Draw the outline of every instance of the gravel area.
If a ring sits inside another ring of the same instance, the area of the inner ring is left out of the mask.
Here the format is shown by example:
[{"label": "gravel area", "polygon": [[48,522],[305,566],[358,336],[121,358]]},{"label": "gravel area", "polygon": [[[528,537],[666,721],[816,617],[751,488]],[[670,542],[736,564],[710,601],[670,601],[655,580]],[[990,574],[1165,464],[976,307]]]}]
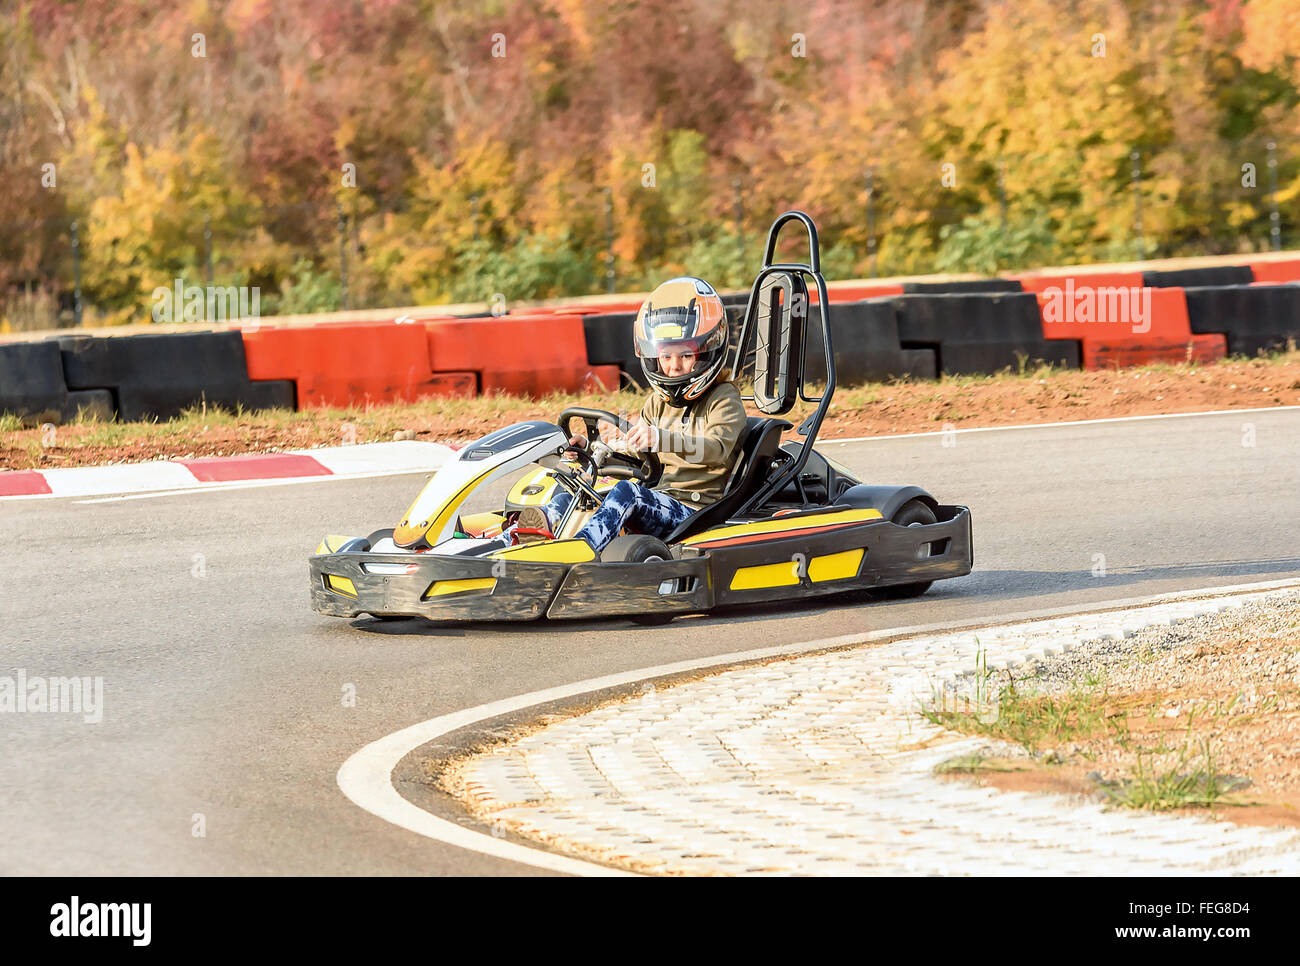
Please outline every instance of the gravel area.
[{"label": "gravel area", "polygon": [[[1208,616],[1180,621],[1174,626],[1147,628],[1131,638],[1085,641],[1075,649],[1036,667],[1035,682],[1048,692],[1059,692],[1094,675],[1127,689],[1144,690],[1167,688],[1193,677],[1210,689],[1232,688],[1247,680],[1274,682],[1278,687],[1300,686],[1300,653],[1295,640],[1300,634],[1300,591],[1274,594],[1262,604],[1250,604]],[[1285,641],[1291,639],[1289,652]]]},{"label": "gravel area", "polygon": [[[1114,739],[1120,728],[1108,728],[1108,733],[1083,736],[1059,749],[1038,749],[1037,758],[1064,779],[1118,781],[1132,777],[1141,752],[1144,768],[1167,770],[1203,766],[1207,746],[1217,772],[1250,780],[1233,800],[1251,806],[1232,810],[1234,822],[1300,824],[1300,592],[1287,590],[1254,603],[1166,626],[1146,628],[1132,637],[1082,641],[1075,649],[1029,668],[1022,666],[1014,674],[1022,692],[1058,695],[1080,688],[1096,693],[1110,723],[1127,729],[1127,744]],[[1024,787],[1024,779],[989,777],[988,783],[1004,787]],[[1006,673],[998,672],[990,680],[995,689],[1006,685]]]}]

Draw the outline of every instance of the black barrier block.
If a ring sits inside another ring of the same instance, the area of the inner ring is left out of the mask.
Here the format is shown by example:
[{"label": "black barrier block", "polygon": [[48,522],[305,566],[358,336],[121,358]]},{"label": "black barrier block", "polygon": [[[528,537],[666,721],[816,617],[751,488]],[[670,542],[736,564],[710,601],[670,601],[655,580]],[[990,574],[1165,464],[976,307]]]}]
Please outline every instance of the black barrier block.
[{"label": "black barrier block", "polygon": [[64,413],[65,419],[71,419],[80,414],[92,415],[103,421],[112,421],[117,408],[113,393],[106,389],[70,391]]},{"label": "black barrier block", "polygon": [[1245,285],[1254,281],[1253,269],[1247,266],[1217,266],[1201,268],[1143,272],[1144,285],[1151,287],[1201,287],[1212,286]]},{"label": "black barrier block", "polygon": [[898,329],[901,341],[939,344],[950,343],[1003,343],[1011,341],[1037,342],[1043,340],[1041,317],[1036,296],[1032,293],[997,294],[903,295],[890,300],[896,305]]},{"label": "black barrier block", "polygon": [[1289,338],[1300,342],[1300,285],[1234,285],[1213,287],[1192,287],[1185,290],[1190,325],[1193,333],[1221,333],[1226,336],[1227,352],[1231,355],[1254,356],[1260,352],[1285,348]]},{"label": "black barrier block", "polygon": [[936,353],[935,349],[900,349],[905,374],[915,380],[933,380],[938,378],[938,366]]},{"label": "black barrier block", "polygon": [[633,338],[633,323],[636,317],[635,312],[583,315],[584,336],[586,345],[588,363],[594,365],[616,364],[640,387],[647,388],[648,384],[639,360],[636,356]]},{"label": "black barrier block", "polygon": [[903,342],[906,349],[931,349],[936,354],[938,371],[951,375],[994,374],[1008,368],[1016,371],[1023,362],[1029,368],[1041,363],[1049,363],[1061,368],[1080,369],[1081,349],[1078,340],[1044,340],[1040,339],[999,342],[957,343],[946,342],[936,346],[919,345]]},{"label": "black barrier block", "polygon": [[68,401],[68,390],[66,385],[58,346],[50,342],[0,344],[0,411],[23,415],[64,414]]},{"label": "black barrier block", "polygon": [[903,295],[917,294],[937,295],[942,294],[972,294],[1017,293],[1025,291],[1019,280],[995,278],[974,280],[930,283],[910,282],[903,282]]},{"label": "black barrier block", "polygon": [[248,379],[242,336],[233,331],[98,338],[83,336],[59,337],[65,379],[69,389],[110,389],[114,392],[119,419],[169,418],[200,403],[228,408],[262,409],[279,406],[293,408],[293,383],[278,379],[255,384]]},{"label": "black barrier block", "polygon": [[292,380],[253,380],[249,384],[248,402],[244,404],[246,409],[296,409],[296,383]]},{"label": "black barrier block", "polygon": [[[842,385],[852,385],[872,381],[882,381],[909,374],[909,366],[903,355],[893,301],[887,298],[847,303],[832,303],[829,312],[830,329],[836,364],[838,382]],[[824,346],[819,306],[811,306],[805,346],[805,379],[811,382],[825,382]]]}]

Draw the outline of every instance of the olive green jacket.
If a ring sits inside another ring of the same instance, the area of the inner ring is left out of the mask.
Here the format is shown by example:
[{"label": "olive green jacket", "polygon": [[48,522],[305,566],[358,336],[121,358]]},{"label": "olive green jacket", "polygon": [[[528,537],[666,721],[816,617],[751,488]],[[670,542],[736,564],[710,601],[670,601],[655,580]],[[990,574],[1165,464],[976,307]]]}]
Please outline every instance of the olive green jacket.
[{"label": "olive green jacket", "polygon": [[732,470],[739,451],[738,445],[747,424],[747,416],[739,391],[732,382],[719,381],[704,396],[683,408],[672,407],[656,391],[646,400],[641,412],[641,419],[656,426],[659,432],[658,454],[663,466],[662,478],[655,488],[691,507],[703,507],[717,501]]}]

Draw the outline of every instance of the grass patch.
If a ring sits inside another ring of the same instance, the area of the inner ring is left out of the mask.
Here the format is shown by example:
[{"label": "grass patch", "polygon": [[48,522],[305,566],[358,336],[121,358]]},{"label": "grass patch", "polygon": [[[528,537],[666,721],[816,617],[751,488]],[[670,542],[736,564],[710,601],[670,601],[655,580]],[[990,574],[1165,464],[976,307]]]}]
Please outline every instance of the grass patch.
[{"label": "grass patch", "polygon": [[1031,753],[1107,732],[1109,717],[1103,701],[1085,687],[1072,688],[1064,697],[1027,693],[1013,681],[1000,691],[992,704],[977,705],[974,711],[955,708],[929,708],[921,713],[932,723],[953,731],[1013,742]]},{"label": "grass patch", "polygon": [[934,772],[938,775],[958,774],[973,775],[992,772],[1011,772],[1021,769],[1004,760],[975,753],[955,757],[944,761],[934,767]]},{"label": "grass patch", "polygon": [[1097,781],[1098,785],[1112,803],[1127,808],[1161,811],[1190,807],[1210,808],[1224,803],[1226,797],[1249,784],[1249,780],[1238,776],[1224,775],[1217,770],[1210,742],[1206,739],[1199,742],[1200,756],[1189,761],[1189,746],[1185,745],[1172,765],[1162,768],[1156,762],[1158,749],[1139,749],[1136,753],[1136,763],[1129,778],[1111,782]]},{"label": "grass patch", "polygon": [[[1108,694],[1100,678],[1091,676],[1072,683],[1064,695],[1037,693],[1029,689],[1029,679],[1016,680],[1009,671],[996,674],[988,668],[983,651],[979,650],[970,695],[937,694],[932,704],[919,712],[930,723],[958,733],[1015,743],[1046,766],[1069,763],[1061,749],[1071,746],[1078,757],[1094,761],[1098,754],[1078,745],[1103,741],[1118,747],[1132,763],[1120,779],[1105,781],[1095,774],[1089,776],[1112,804],[1122,807],[1157,811],[1243,803],[1226,801],[1227,797],[1250,783],[1248,778],[1224,774],[1217,767],[1210,737],[1193,738],[1197,723],[1223,727],[1245,724],[1276,706],[1272,699],[1263,700],[1255,714],[1231,717],[1239,699],[1184,704],[1178,731],[1150,730],[1164,716],[1156,706],[1137,706],[1132,700]],[[980,753],[953,758],[936,767],[935,774],[965,774],[1017,770]],[[1140,744],[1133,738],[1132,717],[1148,728],[1148,743]]]}]

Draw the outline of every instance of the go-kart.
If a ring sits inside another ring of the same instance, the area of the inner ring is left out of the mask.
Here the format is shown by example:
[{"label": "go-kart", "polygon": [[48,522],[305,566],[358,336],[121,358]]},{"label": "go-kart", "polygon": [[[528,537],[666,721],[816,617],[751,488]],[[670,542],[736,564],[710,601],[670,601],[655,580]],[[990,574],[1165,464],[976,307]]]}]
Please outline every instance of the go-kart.
[{"label": "go-kart", "polygon": [[[798,211],[781,214],[769,230],[763,264],[753,284],[733,359],[732,372],[752,379],[752,393],[744,396],[763,416],[750,416],[721,499],[694,512],[665,538],[623,532],[598,553],[576,534],[618,479],[635,479],[653,487],[662,471],[657,456],[600,441],[599,421],[631,428],[616,414],[576,407],[563,410],[554,423],[538,420],[511,425],[466,446],[428,482],[397,526],[362,537],[326,536],[310,560],[312,608],[324,615],[496,621],[617,616],[653,624],[727,605],[802,599],[860,589],[888,598],[923,594],[935,580],[966,575],[972,570],[971,513],[965,506],[943,505],[917,486],[863,484],[846,468],[812,447],[836,386],[833,347],[823,312],[810,313],[806,277],[814,280],[822,306],[829,305],[814,223]],[[547,502],[561,487],[573,495],[553,535],[512,528],[507,546],[502,535],[523,508]],[[815,314],[822,330],[826,384],[820,396],[806,395],[804,356],[806,321]],[[805,226],[811,251],[809,264],[772,262],[781,227],[793,220]],[[537,469],[515,482],[499,512],[463,513],[469,497],[536,463]],[[793,424],[780,418],[798,399],[818,406],[796,431],[802,439],[781,440]],[[573,419],[581,420],[592,443],[586,451],[569,448]]]}]

